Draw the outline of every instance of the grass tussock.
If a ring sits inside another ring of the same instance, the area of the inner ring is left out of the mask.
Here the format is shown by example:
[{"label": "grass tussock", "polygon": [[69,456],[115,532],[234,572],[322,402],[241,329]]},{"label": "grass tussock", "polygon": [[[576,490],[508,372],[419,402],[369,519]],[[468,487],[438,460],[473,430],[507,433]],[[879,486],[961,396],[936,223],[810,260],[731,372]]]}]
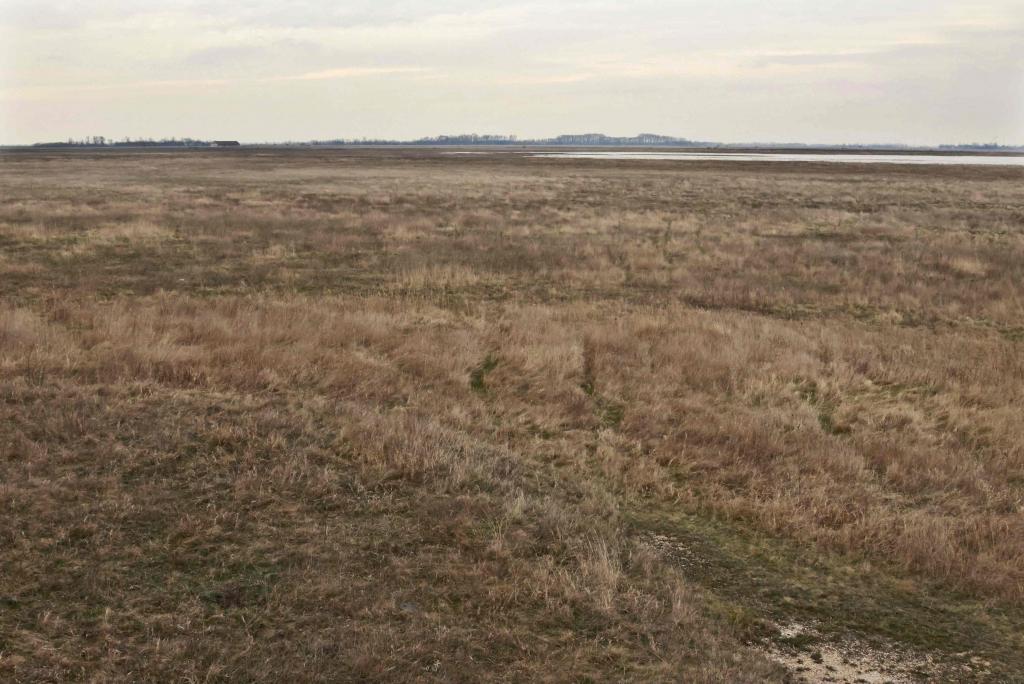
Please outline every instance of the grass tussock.
[{"label": "grass tussock", "polygon": [[539,679],[781,681],[786,673],[757,647],[790,620],[814,621],[816,634],[893,640],[962,678],[1003,680],[1019,672],[1024,605],[1024,183],[1016,170],[576,162],[383,151],[360,153],[276,152],[270,155],[38,154],[0,157],[0,667],[0,677],[19,681],[183,678],[192,681]]}]

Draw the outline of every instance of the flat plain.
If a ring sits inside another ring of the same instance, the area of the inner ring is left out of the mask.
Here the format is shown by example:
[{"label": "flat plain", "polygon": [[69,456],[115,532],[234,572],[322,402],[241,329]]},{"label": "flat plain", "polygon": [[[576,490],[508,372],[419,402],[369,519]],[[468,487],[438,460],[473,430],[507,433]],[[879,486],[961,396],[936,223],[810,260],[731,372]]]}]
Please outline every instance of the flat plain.
[{"label": "flat plain", "polygon": [[434,150],[268,149],[11,153],[0,154],[0,679],[7,681],[797,681],[1024,681],[1024,168],[543,159],[512,152],[454,155]]}]

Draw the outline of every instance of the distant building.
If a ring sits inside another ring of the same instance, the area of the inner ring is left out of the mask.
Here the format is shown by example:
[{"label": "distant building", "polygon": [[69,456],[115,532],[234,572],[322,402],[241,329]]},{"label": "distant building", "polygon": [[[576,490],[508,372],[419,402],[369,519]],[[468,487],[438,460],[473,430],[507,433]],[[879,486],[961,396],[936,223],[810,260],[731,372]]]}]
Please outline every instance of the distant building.
[{"label": "distant building", "polygon": [[231,140],[220,140],[216,141],[212,141],[211,144],[212,147],[235,147],[240,146],[239,141]]}]

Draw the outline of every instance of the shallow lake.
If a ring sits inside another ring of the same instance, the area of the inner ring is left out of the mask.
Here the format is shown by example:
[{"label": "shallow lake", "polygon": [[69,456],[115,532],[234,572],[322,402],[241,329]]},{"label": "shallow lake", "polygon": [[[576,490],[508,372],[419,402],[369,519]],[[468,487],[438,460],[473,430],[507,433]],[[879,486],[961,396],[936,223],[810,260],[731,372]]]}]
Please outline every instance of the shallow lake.
[{"label": "shallow lake", "polygon": [[1024,156],[909,154],[801,153],[700,152],[593,151],[539,152],[531,156],[538,157],[588,159],[649,160],[700,161],[705,160],[722,160],[748,162],[808,162],[853,163],[924,164],[953,165],[1024,166]]}]

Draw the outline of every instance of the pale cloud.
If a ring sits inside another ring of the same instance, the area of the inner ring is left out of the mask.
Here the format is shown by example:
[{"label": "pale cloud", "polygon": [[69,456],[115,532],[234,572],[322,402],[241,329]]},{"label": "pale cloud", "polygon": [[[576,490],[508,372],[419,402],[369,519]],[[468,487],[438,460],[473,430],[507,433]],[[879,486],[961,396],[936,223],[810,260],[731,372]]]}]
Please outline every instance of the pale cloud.
[{"label": "pale cloud", "polygon": [[305,73],[297,76],[281,77],[275,80],[329,80],[333,79],[402,74],[423,74],[429,70],[419,67],[387,67],[381,68],[351,67],[349,68],[337,68]]},{"label": "pale cloud", "polygon": [[62,93],[81,93],[148,89],[199,88],[262,84],[270,84],[291,81],[315,81],[347,79],[402,74],[428,74],[429,70],[418,67],[402,67],[364,68],[354,67],[330,69],[299,74],[259,78],[152,80],[102,84],[90,83],[77,85],[50,87],[44,86],[22,88],[0,93],[0,97],[12,98],[42,98]]},{"label": "pale cloud", "polygon": [[705,139],[941,142],[965,140],[1024,141],[1024,8],[1018,0],[963,1],[943,0],[777,0],[668,0],[540,2],[529,0],[354,0],[350,2],[249,0],[223,2],[92,0],[0,0],[0,141],[18,142],[94,134],[209,137],[224,135],[252,140],[376,136],[404,137],[471,130],[539,135],[581,130],[627,133],[650,130]]}]

